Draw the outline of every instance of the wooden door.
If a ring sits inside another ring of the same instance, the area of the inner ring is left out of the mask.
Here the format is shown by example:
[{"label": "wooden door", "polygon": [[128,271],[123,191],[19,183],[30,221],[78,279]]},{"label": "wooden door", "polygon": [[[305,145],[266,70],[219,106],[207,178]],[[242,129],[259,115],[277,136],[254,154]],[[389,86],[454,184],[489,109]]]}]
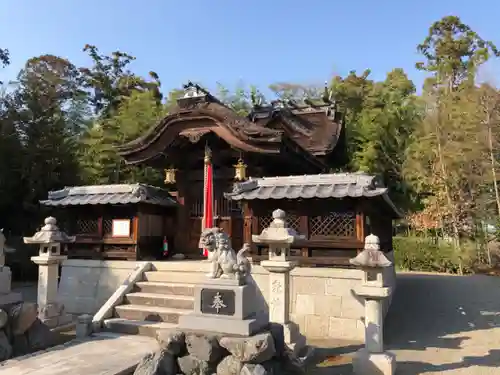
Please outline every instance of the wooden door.
[{"label": "wooden door", "polygon": [[[243,217],[238,204],[225,198],[223,192],[229,191],[228,182],[217,181],[214,185],[214,226],[222,228],[232,239],[232,247],[237,251],[242,247],[243,241]],[[198,244],[201,231],[203,216],[203,187],[201,184],[192,187],[192,194],[190,215],[189,222],[189,230],[188,251],[192,254],[199,253]]]}]

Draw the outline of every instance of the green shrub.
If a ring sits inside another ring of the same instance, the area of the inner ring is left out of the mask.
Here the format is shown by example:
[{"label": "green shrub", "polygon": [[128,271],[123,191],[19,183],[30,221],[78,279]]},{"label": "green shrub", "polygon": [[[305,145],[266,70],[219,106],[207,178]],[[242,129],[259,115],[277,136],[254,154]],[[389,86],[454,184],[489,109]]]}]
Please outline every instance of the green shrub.
[{"label": "green shrub", "polygon": [[412,271],[460,273],[460,265],[464,273],[471,272],[475,259],[475,246],[470,243],[463,243],[461,251],[457,251],[452,244],[444,240],[433,237],[426,237],[410,236],[406,237],[398,236],[393,239],[395,262],[396,267],[401,270]]}]

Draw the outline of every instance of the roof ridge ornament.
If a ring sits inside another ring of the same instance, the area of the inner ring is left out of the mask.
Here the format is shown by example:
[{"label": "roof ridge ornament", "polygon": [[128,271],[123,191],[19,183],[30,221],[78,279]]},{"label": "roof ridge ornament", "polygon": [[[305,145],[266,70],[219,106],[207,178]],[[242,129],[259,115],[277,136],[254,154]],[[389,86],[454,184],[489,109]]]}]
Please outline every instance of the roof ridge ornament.
[{"label": "roof ridge ornament", "polygon": [[184,85],[183,84],[184,93],[183,98],[188,98],[203,97],[209,94],[208,91],[207,91],[197,84],[195,84],[190,81],[188,81],[188,83]]}]

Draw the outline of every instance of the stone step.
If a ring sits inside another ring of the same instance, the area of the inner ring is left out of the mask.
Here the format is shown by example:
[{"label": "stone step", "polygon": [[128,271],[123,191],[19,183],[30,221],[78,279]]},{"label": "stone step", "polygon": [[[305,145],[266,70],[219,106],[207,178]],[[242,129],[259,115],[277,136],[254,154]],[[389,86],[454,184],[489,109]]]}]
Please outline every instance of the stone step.
[{"label": "stone step", "polygon": [[130,320],[146,321],[155,322],[178,323],[179,315],[187,314],[193,311],[190,309],[176,309],[172,308],[143,305],[133,305],[120,305],[115,307],[115,317]]},{"label": "stone step", "polygon": [[149,271],[144,273],[144,277],[145,281],[151,282],[172,283],[183,283],[196,284],[201,282],[206,281],[206,277],[204,273],[176,271]]},{"label": "stone step", "polygon": [[160,282],[146,281],[140,281],[135,284],[135,291],[147,293],[153,293],[173,295],[177,295],[194,296],[194,284]]},{"label": "stone step", "polygon": [[117,333],[139,335],[153,337],[155,337],[157,330],[164,329],[173,329],[177,327],[177,325],[172,323],[158,322],[145,321],[133,320],[129,320],[118,318],[112,318],[104,321],[104,326],[105,330]]},{"label": "stone step", "polygon": [[194,305],[194,297],[190,296],[178,295],[173,295],[154,293],[135,292],[133,293],[126,294],[125,299],[125,303],[133,305],[138,305],[151,306],[172,308],[183,309],[193,309]]}]

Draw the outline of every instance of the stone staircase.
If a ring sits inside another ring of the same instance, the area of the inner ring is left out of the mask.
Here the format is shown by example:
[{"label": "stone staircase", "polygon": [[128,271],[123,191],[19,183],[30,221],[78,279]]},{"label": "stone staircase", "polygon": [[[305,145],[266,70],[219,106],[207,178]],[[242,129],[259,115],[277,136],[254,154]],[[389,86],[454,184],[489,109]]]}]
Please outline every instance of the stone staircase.
[{"label": "stone staircase", "polygon": [[125,295],[123,303],[114,308],[113,318],[104,321],[104,326],[106,330],[119,333],[134,334],[153,336],[158,329],[172,328],[176,327],[180,315],[192,312],[194,305],[194,288],[193,277],[182,272],[154,270],[144,273],[143,281],[138,281],[131,292]]}]

